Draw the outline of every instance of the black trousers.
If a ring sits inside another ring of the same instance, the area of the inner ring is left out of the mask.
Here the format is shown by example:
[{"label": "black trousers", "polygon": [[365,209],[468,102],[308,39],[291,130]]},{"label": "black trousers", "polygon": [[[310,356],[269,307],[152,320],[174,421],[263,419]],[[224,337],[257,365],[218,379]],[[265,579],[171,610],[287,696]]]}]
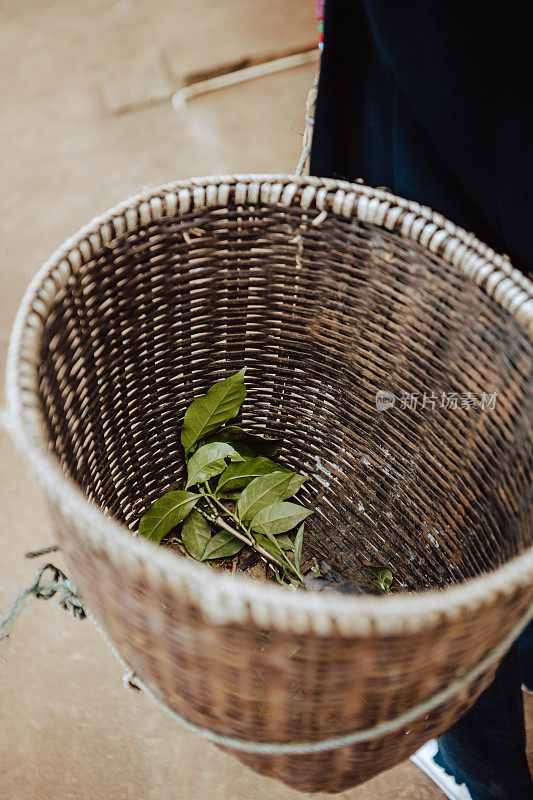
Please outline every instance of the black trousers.
[{"label": "black trousers", "polygon": [[[397,194],[430,206],[477,236],[498,251],[510,255],[513,265],[527,273],[533,270],[533,99],[530,87],[530,35],[526,19],[528,5],[510,0],[503,6],[463,0],[403,0],[399,3],[383,0],[326,0],[324,42],[310,166],[311,174],[353,180],[360,178],[370,186],[384,186]],[[533,800],[533,784],[525,756],[525,735],[521,681],[533,688],[533,628],[531,624],[500,666],[496,678],[471,710],[440,739],[437,760],[460,781],[466,783],[474,800]]]},{"label": "black trousers", "polygon": [[477,235],[485,243],[510,256],[514,266],[527,273],[533,269],[533,96],[530,83],[531,57],[529,5],[519,0],[509,0],[503,5],[460,0],[326,0],[324,44],[311,157],[312,175],[362,180],[370,186],[386,186],[396,194],[426,204]]}]

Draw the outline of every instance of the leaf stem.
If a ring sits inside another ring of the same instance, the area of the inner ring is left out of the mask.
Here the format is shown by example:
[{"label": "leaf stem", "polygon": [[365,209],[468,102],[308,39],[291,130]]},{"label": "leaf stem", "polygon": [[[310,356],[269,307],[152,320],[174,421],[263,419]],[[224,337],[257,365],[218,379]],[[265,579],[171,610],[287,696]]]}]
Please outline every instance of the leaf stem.
[{"label": "leaf stem", "polygon": [[[303,584],[304,580],[304,577],[296,566],[288,557],[284,552],[280,552],[280,556],[286,563],[281,562],[277,562],[286,569],[286,565],[288,565],[290,569],[298,578]],[[253,538],[253,533],[250,526],[246,529],[249,536]],[[267,538],[273,538],[272,536]]]},{"label": "leaf stem", "polygon": [[[304,578],[300,571],[293,562],[292,563],[285,553],[281,553],[279,558],[274,556],[265,549],[253,538],[253,534],[242,522],[237,515],[230,511],[211,491],[207,483],[202,487],[198,487],[200,494],[204,497],[216,516],[213,518],[201,512],[208,520],[222,528],[236,537],[258,553],[265,559],[276,564],[286,572],[288,570],[297,576],[298,580],[303,584]],[[218,512],[216,506],[226,515],[230,517],[238,527],[237,531],[223,519]]]},{"label": "leaf stem", "polygon": [[206,499],[214,510],[217,511],[214,507],[213,502],[227,515],[229,516],[236,522],[239,527],[244,527],[241,521],[236,514],[232,512],[210,491],[208,486],[204,483],[205,489],[200,488],[200,493],[204,495]]},{"label": "leaf stem", "polygon": [[287,564],[288,564],[291,570],[298,578],[303,584],[304,578],[300,571],[296,566],[288,557],[285,553],[284,554],[283,552],[282,557],[286,563]]},{"label": "leaf stem", "polygon": [[227,523],[220,515],[212,516],[204,511],[200,510],[204,517],[210,522],[222,528],[233,535],[240,540],[247,544],[248,546],[253,547],[255,543],[247,537],[241,532],[235,529]]},{"label": "leaf stem", "polygon": [[218,506],[237,523],[240,528],[244,527],[238,517],[234,514],[215,497],[213,495],[206,485],[206,488],[199,487],[200,492],[217,516],[212,517],[199,509],[205,518],[230,533],[256,551],[264,558],[272,562],[285,569],[287,568],[283,561],[286,561],[290,569],[297,574],[298,578],[303,581],[303,578],[290,561],[284,554],[281,556],[283,560],[279,560],[265,549],[252,538],[229,525],[218,513],[214,503]]},{"label": "leaf stem", "polygon": [[247,537],[247,536],[226,523],[224,519],[218,515],[215,518],[200,509],[200,511],[206,519],[212,523],[217,525],[230,533],[256,551],[261,554],[262,557],[282,567],[284,566],[282,562],[279,561],[254,540]]},{"label": "leaf stem", "polygon": [[201,487],[198,487],[200,493],[206,500],[215,514],[218,514],[218,511],[216,507],[212,501],[210,494]]}]

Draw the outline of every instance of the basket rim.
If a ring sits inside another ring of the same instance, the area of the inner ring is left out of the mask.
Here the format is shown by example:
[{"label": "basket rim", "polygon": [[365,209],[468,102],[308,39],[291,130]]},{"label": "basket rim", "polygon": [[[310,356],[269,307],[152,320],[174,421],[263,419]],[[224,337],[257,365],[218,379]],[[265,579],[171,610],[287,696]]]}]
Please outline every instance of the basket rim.
[{"label": "basket rim", "polygon": [[103,514],[63,472],[47,447],[38,399],[35,367],[43,321],[59,289],[83,263],[119,235],[166,216],[229,204],[261,204],[301,208],[307,212],[330,213],[375,224],[425,246],[477,283],[533,337],[533,283],[511,266],[508,260],[459,227],[427,207],[382,190],[338,180],[286,174],[239,174],[193,178],[164,184],[135,195],[97,217],[62,244],[41,267],[29,285],[17,313],[8,349],[5,425],[28,469],[62,516],[120,569],[128,571],[132,578],[144,576],[154,586],[174,591],[179,597],[199,607],[205,618],[214,624],[241,623],[251,617],[258,626],[303,633],[310,630],[319,635],[395,634],[419,629],[455,617],[506,596],[533,582],[533,546],[496,569],[448,588],[388,596],[366,596],[293,592],[243,576],[220,573],[133,536],[130,529]]}]

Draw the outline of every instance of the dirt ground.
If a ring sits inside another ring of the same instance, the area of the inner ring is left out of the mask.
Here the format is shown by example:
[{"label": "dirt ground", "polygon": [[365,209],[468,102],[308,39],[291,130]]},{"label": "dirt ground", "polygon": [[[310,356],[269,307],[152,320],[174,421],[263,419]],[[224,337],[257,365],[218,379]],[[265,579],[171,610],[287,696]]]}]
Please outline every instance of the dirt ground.
[{"label": "dirt ground", "polygon": [[[291,172],[299,156],[306,95],[317,69],[314,63],[202,96],[175,112],[169,101],[171,94],[197,74],[254,57],[312,47],[316,41],[313,0],[157,0],[3,0],[0,9],[0,65],[3,78],[0,142],[2,152],[0,336],[2,369],[11,325],[24,290],[39,265],[68,236],[99,213],[146,186],[195,175],[237,172]],[[11,637],[0,645],[0,799],[147,800],[262,798],[293,800],[304,796],[253,773],[229,756],[173,723],[143,695],[123,688],[121,669],[90,624],[77,622],[54,605],[30,601]],[[39,563],[23,559],[24,552],[53,542],[53,534],[37,489],[28,478],[7,437],[2,433],[0,445],[0,505],[3,517],[0,570],[0,611],[5,612],[22,586],[29,582]],[[339,797],[348,800],[440,800],[442,793],[409,762]],[[533,698],[527,698],[529,722],[533,729]]]}]

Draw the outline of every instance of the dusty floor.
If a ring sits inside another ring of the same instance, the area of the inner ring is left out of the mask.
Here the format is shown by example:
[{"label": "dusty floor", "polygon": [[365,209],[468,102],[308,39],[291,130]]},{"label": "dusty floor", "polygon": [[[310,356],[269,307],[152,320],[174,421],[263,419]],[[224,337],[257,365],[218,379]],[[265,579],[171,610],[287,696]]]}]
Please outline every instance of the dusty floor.
[{"label": "dusty floor", "polygon": [[[293,170],[299,151],[304,105],[316,68],[311,65],[197,98],[177,114],[167,100],[186,76],[255,54],[303,48],[316,42],[312,0],[195,0],[194,4],[179,0],[4,0],[0,9],[0,70],[4,80],[0,143],[2,153],[0,339],[3,366],[8,336],[17,305],[34,271],[62,240],[100,212],[145,186],[194,175],[235,172],[287,172]],[[56,606],[30,603],[9,640],[0,645],[0,799],[9,800],[67,798],[74,800],[123,800],[268,798],[276,800],[303,796],[256,775],[211,745],[178,727],[141,695],[123,688],[120,668],[89,623],[77,623]],[[39,565],[23,559],[23,553],[54,541],[41,499],[4,434],[0,446],[0,505],[3,517],[0,570],[0,610],[4,612]],[[444,795],[409,762],[340,797],[352,800],[438,800]],[[138,104],[137,110],[117,115],[121,106]],[[529,719],[533,726],[533,704],[529,698]]]}]

